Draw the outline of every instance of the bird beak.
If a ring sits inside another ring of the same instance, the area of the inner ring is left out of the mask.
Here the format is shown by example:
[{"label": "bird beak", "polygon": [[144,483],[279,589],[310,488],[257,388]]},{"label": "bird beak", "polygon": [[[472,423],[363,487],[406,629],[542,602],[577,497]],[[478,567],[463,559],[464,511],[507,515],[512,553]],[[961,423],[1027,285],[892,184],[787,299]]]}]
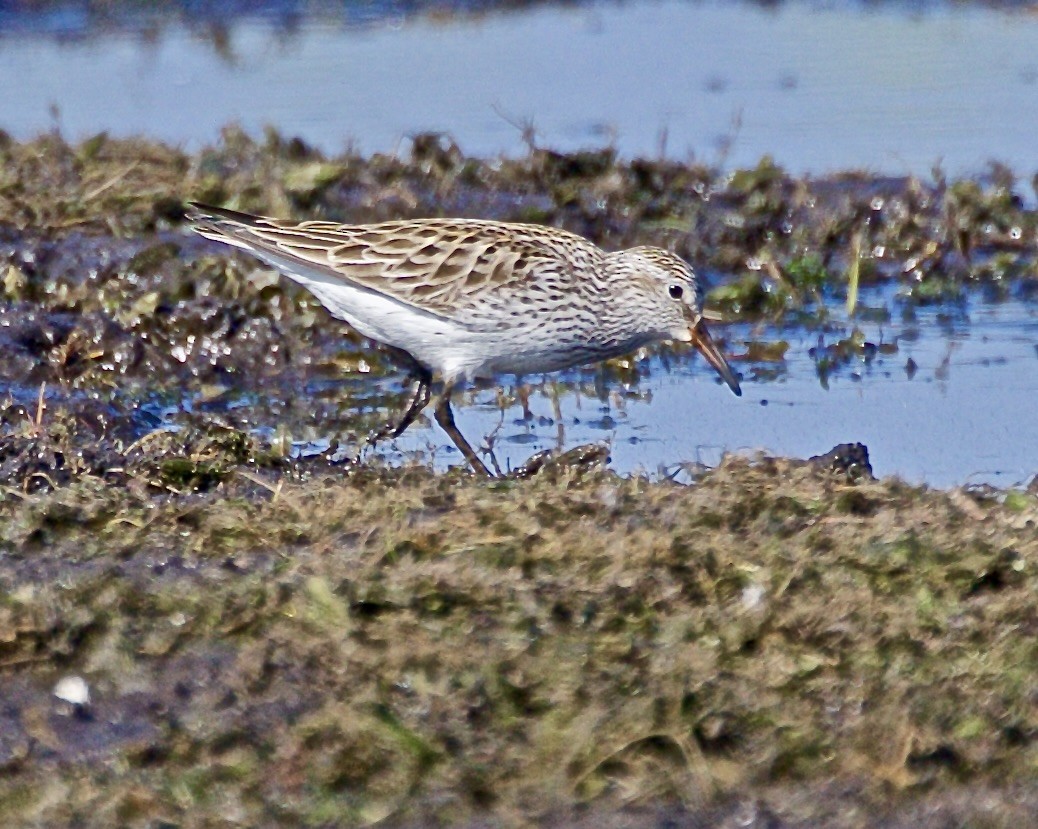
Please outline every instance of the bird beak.
[{"label": "bird beak", "polygon": [[739,382],[718,347],[710,336],[702,319],[699,319],[689,330],[691,342],[707,361],[716,371],[736,396],[741,396],[741,390]]}]

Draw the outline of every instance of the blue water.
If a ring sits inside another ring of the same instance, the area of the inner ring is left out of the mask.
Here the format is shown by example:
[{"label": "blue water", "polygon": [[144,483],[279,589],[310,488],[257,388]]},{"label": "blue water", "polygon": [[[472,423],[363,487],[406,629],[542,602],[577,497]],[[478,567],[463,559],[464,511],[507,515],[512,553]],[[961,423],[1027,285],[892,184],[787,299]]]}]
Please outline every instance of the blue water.
[{"label": "blue water", "polygon": [[449,132],[466,152],[482,156],[524,152],[523,126],[532,126],[538,143],[562,150],[613,143],[625,156],[663,154],[733,167],[753,165],[767,153],[796,173],[853,168],[926,175],[936,163],[952,174],[980,172],[994,158],[1029,176],[1038,169],[1038,17],[1024,5],[816,2],[764,3],[668,0],[620,3],[537,4],[468,14],[478,3],[184,3],[163,14],[141,4],[115,5],[105,13],[86,3],[65,3],[45,15],[0,8],[0,128],[22,138],[56,127],[72,138],[106,130],[118,135],[142,134],[194,148],[217,139],[221,127],[232,120],[257,133],[267,123],[332,151],[351,143],[366,151],[394,152],[417,130]]},{"label": "blue water", "polygon": [[[533,451],[604,441],[611,446],[611,467],[622,473],[673,475],[689,464],[716,464],[725,452],[752,454],[758,451],[801,458],[829,451],[835,444],[860,441],[868,445],[876,474],[942,487],[983,482],[1006,486],[1026,484],[1038,471],[1038,302],[1011,301],[993,304],[976,299],[955,307],[917,309],[912,320],[902,320],[896,300],[865,294],[863,302],[890,302],[894,319],[884,324],[847,321],[824,335],[799,329],[776,331],[739,324],[715,329],[726,336],[730,355],[745,354],[747,342],[784,339],[790,344],[783,361],[772,363],[733,362],[743,376],[743,397],[737,398],[718,382],[701,359],[681,360],[666,370],[657,358],[643,364],[643,377],[628,389],[613,383],[600,399],[590,381],[585,389],[560,393],[561,420],[554,415],[550,380],[530,397],[533,420],[525,421],[517,403],[501,413],[494,392],[474,392],[458,413],[458,425],[473,443],[499,427],[494,450],[502,466],[521,464]],[[896,351],[852,358],[822,379],[817,360],[820,345],[833,344],[857,327],[870,342]],[[417,452],[443,466],[461,462],[446,437],[429,423],[398,440],[399,457]]]},{"label": "blue water", "polygon": [[[847,441],[867,444],[876,474],[942,487],[981,482],[1004,487],[1027,485],[1038,471],[1038,301],[1025,299],[990,302],[977,295],[951,305],[913,308],[896,296],[896,288],[863,291],[862,304],[891,311],[885,323],[848,319],[834,303],[824,330],[745,323],[712,326],[742,381],[743,395],[735,398],[701,359],[687,351],[633,360],[637,370],[620,375],[594,368],[527,378],[529,416],[524,415],[513,377],[504,376],[488,388],[459,390],[454,397],[457,425],[476,448],[490,436],[501,468],[516,468],[537,451],[599,442],[609,447],[610,467],[619,473],[688,479],[701,465],[715,466],[726,453],[811,457]],[[296,458],[326,451],[333,440],[341,444],[340,459],[353,458],[356,404],[373,414],[373,422],[392,422],[406,403],[387,393],[402,388],[403,376],[380,378],[362,371],[319,376],[294,374],[243,386],[208,401],[199,388],[185,382],[181,397],[141,398],[139,388],[111,390],[111,418],[128,417],[133,440],[156,430],[179,430],[195,416],[250,430],[261,443],[287,443]],[[366,451],[396,463],[431,461],[439,469],[463,464],[459,453],[427,412],[399,439]],[[85,393],[63,384],[20,386],[1,383],[0,394],[24,406],[29,420],[37,414],[41,392],[48,408]],[[789,344],[782,358],[766,361],[748,359],[751,345],[782,342]],[[841,354],[837,344],[854,333],[869,346]]]}]

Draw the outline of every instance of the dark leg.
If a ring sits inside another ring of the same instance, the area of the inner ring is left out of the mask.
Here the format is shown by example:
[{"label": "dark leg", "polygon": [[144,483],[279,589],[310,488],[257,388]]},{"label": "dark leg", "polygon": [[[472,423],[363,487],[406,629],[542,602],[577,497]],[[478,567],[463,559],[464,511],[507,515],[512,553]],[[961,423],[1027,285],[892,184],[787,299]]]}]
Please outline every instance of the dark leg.
[{"label": "dark leg", "polygon": [[388,423],[369,437],[367,443],[371,446],[388,437],[393,438],[399,437],[414,421],[430,400],[430,382],[424,377],[419,377],[414,397],[401,419],[396,424]]},{"label": "dark leg", "polygon": [[431,374],[429,370],[415,359],[410,353],[402,349],[393,346],[381,344],[379,349],[387,355],[392,363],[401,368],[407,371],[409,375],[420,380],[424,379],[427,382],[431,382]]},{"label": "dark leg", "polygon": [[406,370],[411,378],[417,379],[418,385],[411,403],[399,421],[395,423],[390,422],[369,436],[367,445],[372,446],[384,439],[399,437],[414,421],[429,402],[432,377],[430,372],[407,352],[402,349],[383,344],[382,349],[394,364]]},{"label": "dark leg", "polygon": [[457,428],[455,423],[450,405],[450,396],[451,390],[449,385],[438,400],[434,411],[436,420],[461,452],[477,474],[487,477],[494,477]]}]

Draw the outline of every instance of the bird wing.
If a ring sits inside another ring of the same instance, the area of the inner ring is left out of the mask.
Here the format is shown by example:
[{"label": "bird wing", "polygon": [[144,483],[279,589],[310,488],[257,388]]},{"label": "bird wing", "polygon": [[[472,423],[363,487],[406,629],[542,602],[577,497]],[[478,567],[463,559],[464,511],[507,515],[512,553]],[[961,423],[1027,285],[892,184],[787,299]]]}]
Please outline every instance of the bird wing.
[{"label": "bird wing", "polygon": [[200,234],[253,252],[270,261],[299,265],[319,273],[325,279],[358,286],[387,295],[423,311],[456,318],[494,296],[498,299],[516,284],[530,279],[537,284],[554,276],[564,281],[577,265],[593,267],[603,254],[594,244],[575,234],[543,226],[462,219],[424,219],[395,221],[365,225],[347,225],[324,221],[289,222],[192,202],[193,213],[188,216]]}]

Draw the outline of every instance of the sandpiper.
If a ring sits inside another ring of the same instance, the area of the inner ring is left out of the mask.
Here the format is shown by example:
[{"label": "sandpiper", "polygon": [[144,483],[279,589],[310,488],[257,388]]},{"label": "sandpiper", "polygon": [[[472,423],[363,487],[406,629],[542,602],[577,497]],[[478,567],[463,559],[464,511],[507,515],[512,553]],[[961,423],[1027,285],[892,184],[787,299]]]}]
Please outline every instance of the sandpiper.
[{"label": "sandpiper", "polygon": [[429,402],[434,377],[444,385],[433,410],[437,421],[478,474],[492,474],[457,428],[450,405],[451,391],[462,382],[498,375],[550,372],[626,354],[646,344],[671,340],[691,342],[737,396],[741,394],[739,382],[704,325],[702,290],[691,267],[679,257],[663,249],[645,246],[609,253],[579,235],[546,226],[468,219],[420,219],[356,225],[319,221],[285,221],[192,202],[189,218],[200,235],[243,249],[308,289],[332,315],[385,347],[409,369],[418,383],[414,398],[399,422],[378,435],[398,437]]}]

